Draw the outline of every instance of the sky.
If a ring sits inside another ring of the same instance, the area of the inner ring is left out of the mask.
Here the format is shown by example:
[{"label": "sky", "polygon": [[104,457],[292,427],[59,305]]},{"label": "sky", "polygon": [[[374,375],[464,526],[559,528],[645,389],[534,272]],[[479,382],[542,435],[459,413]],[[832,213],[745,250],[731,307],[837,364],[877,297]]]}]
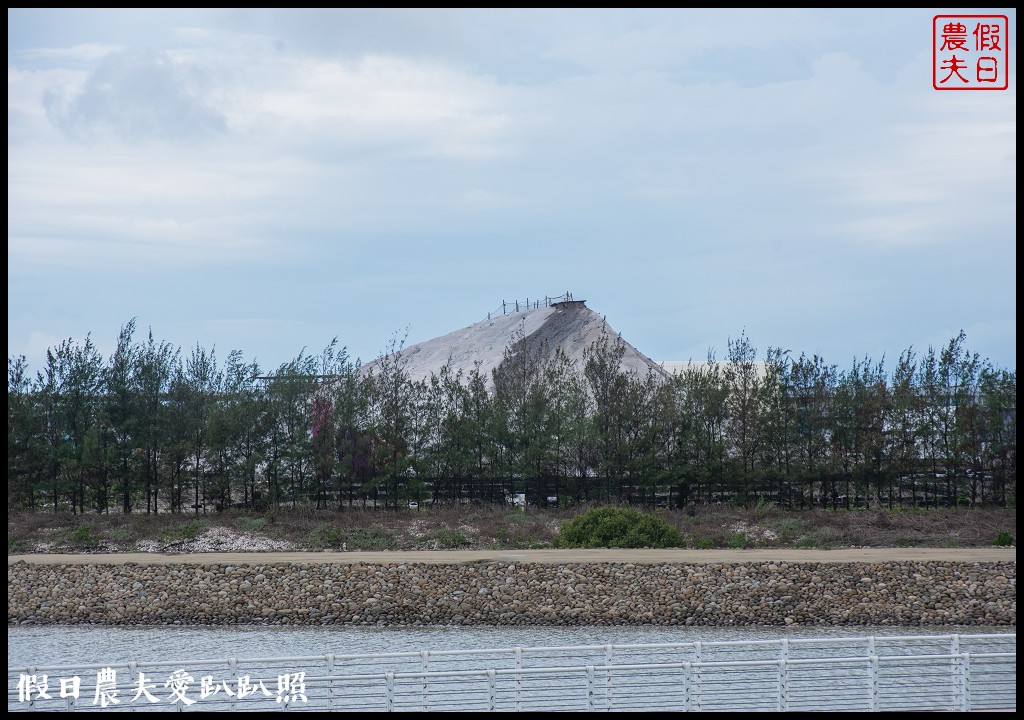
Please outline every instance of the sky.
[{"label": "sky", "polygon": [[[632,344],[655,361],[723,358],[729,342],[745,334],[761,358],[769,347],[818,356],[842,369],[865,357],[892,368],[902,351],[942,347],[963,330],[967,348],[999,367],[1016,370],[1015,163],[1016,18],[1014,9],[540,10],[8,9],[8,353],[41,370],[48,348],[91,337],[106,358],[125,322],[181,349],[212,348],[220,361],[236,349],[268,371],[337,340],[353,359],[372,360],[396,344],[412,345],[482,320],[504,302],[572,292]],[[1008,15],[1009,87],[1004,91],[948,92],[932,88],[932,16],[965,12]]]}]

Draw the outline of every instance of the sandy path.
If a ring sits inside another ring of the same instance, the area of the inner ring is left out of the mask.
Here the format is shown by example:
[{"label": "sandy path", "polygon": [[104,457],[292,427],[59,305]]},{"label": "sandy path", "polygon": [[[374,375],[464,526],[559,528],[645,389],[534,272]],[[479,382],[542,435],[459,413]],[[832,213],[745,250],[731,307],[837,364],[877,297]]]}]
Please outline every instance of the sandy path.
[{"label": "sandy path", "polygon": [[1016,548],[866,548],[823,550],[801,549],[716,550],[669,549],[657,550],[596,549],[592,550],[542,550],[458,551],[294,552],[252,553],[236,552],[188,554],[133,553],[115,554],[29,554],[8,556],[8,565],[21,561],[40,564],[170,564],[179,563],[202,564],[330,563],[349,564],[391,564],[414,563],[448,564],[489,562],[528,563],[633,563],[637,564],[779,562],[804,563],[881,563],[911,561],[1016,562]]}]

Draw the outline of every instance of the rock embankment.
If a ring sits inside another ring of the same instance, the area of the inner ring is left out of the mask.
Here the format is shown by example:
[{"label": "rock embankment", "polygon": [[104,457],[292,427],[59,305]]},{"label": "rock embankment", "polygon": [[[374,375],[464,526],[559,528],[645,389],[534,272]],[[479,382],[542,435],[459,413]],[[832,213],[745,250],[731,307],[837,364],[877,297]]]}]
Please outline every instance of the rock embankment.
[{"label": "rock embankment", "polygon": [[8,566],[8,624],[189,625],[596,625],[813,626],[828,625],[1015,626],[1015,562],[778,563],[637,565],[626,563],[539,564],[495,562],[464,564],[332,564],[328,563],[47,565],[18,562]]}]

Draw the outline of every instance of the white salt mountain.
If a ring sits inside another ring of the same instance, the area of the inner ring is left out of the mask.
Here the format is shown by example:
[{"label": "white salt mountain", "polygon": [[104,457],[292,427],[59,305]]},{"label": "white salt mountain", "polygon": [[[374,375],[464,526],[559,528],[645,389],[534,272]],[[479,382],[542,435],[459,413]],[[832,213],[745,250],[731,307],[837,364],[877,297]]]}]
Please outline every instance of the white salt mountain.
[{"label": "white salt mountain", "polygon": [[[527,352],[530,356],[545,359],[560,349],[582,371],[585,362],[584,353],[595,343],[605,337],[611,346],[619,337],[602,316],[586,307],[584,301],[555,302],[547,307],[501,315],[482,321],[440,337],[400,349],[395,354],[406,375],[413,380],[429,380],[432,374],[439,374],[443,366],[448,365],[453,376],[461,370],[464,378],[477,366],[489,389],[493,386],[492,371],[502,363],[511,345],[514,352]],[[620,363],[621,370],[643,379],[650,372],[660,378],[668,377],[666,371],[657,363],[623,340],[623,356]],[[360,367],[361,374],[380,372],[381,358]]]}]

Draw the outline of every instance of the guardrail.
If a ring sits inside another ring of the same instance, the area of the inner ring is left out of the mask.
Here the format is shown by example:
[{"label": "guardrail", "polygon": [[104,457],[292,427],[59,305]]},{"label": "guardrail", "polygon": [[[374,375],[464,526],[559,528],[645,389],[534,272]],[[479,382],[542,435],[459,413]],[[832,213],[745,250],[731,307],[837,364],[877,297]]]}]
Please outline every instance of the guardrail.
[{"label": "guardrail", "polygon": [[8,710],[178,710],[225,711],[269,709],[331,711],[624,711],[631,710],[736,711],[923,711],[1015,710],[1016,660],[1015,634],[839,638],[807,638],[776,640],[513,648],[271,658],[202,660],[20,668],[8,668]]}]

